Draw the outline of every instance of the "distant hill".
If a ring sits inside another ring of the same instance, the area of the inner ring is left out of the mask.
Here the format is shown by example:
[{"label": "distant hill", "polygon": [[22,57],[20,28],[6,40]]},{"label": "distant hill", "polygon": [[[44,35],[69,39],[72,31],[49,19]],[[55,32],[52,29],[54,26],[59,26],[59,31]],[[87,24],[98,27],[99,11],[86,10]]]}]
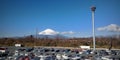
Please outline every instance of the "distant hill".
[{"label": "distant hill", "polygon": [[[67,39],[69,37],[58,34],[54,34],[56,35],[37,35],[37,38],[45,38],[54,39],[58,38],[59,39]],[[36,37],[36,35],[33,36]]]}]

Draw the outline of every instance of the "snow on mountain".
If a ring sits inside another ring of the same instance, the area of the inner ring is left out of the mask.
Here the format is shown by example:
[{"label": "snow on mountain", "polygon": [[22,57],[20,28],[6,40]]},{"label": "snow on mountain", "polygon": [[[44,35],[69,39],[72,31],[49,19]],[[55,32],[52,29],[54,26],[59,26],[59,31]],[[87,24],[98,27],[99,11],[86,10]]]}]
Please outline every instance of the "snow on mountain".
[{"label": "snow on mountain", "polygon": [[60,32],[57,32],[51,29],[47,29],[38,33],[40,34],[38,35],[55,35],[59,33]]},{"label": "snow on mountain", "polygon": [[50,38],[62,38],[60,39],[64,38],[68,38],[65,36],[60,34],[60,32],[55,31],[51,29],[45,29],[45,30],[38,33],[38,38],[47,38],[45,37]]}]

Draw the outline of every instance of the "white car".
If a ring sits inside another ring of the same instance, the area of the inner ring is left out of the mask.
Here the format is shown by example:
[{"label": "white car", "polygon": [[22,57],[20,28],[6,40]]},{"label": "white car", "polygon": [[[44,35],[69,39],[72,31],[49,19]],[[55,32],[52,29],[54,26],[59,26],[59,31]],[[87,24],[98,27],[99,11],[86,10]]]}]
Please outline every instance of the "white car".
[{"label": "white car", "polygon": [[62,59],[62,55],[61,54],[57,54],[56,57],[58,60]]},{"label": "white car", "polygon": [[70,55],[64,54],[62,56],[63,59],[70,59],[71,58]]},{"label": "white car", "polygon": [[81,56],[80,55],[76,55],[72,57],[72,60],[77,60],[81,58]]}]

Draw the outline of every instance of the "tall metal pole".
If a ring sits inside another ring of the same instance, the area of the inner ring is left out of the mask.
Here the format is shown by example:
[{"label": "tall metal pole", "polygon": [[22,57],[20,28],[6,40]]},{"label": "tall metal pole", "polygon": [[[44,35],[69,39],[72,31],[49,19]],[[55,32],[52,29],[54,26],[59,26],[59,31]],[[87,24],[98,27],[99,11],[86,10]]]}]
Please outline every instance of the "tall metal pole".
[{"label": "tall metal pole", "polygon": [[96,7],[94,6],[91,7],[92,15],[92,24],[93,30],[92,28],[93,32],[93,51],[95,51],[95,26],[94,19],[94,15]]},{"label": "tall metal pole", "polygon": [[38,37],[38,29],[36,27],[36,41]]},{"label": "tall metal pole", "polygon": [[36,46],[36,42],[38,37],[37,38],[38,34],[38,29],[36,27],[36,35],[34,41],[34,48]]},{"label": "tall metal pole", "polygon": [[[35,39],[37,42],[38,38],[38,28],[36,28],[36,39]],[[36,44],[35,45],[36,47]]]}]

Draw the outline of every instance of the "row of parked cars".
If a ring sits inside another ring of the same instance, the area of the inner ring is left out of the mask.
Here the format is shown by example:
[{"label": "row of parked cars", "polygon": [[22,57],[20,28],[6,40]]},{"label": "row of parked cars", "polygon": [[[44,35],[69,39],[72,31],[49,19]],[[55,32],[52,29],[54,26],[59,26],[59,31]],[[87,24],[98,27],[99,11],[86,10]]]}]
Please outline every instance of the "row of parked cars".
[{"label": "row of parked cars", "polygon": [[76,49],[60,48],[54,48],[38,47],[34,47],[36,48],[30,47],[8,47],[5,49],[8,49],[4,52],[0,52],[0,60],[86,60],[84,59],[89,60],[120,60],[120,50],[97,50],[93,52],[92,50],[82,50]]}]

